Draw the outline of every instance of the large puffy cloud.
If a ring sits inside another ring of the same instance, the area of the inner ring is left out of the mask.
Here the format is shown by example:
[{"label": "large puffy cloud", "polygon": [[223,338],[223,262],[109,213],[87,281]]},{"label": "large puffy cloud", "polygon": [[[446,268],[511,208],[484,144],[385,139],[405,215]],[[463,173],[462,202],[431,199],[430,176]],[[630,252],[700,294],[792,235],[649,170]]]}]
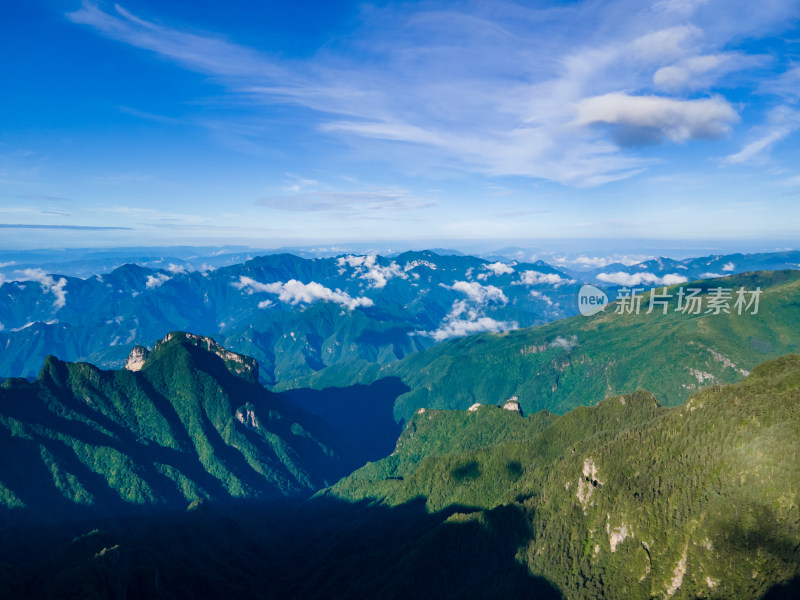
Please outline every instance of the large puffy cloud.
[{"label": "large puffy cloud", "polygon": [[388,266],[383,266],[377,263],[377,256],[373,254],[362,256],[354,256],[338,257],[337,264],[341,269],[348,265],[355,270],[357,276],[370,282],[370,286],[376,288],[383,288],[390,279],[394,277],[398,277],[405,279],[408,277],[404,270],[396,263],[392,261]]},{"label": "large puffy cloud", "polygon": [[44,293],[51,293],[55,298],[53,304],[54,310],[59,310],[65,306],[67,292],[65,288],[68,280],[62,277],[57,280],[41,269],[25,269],[23,270],[18,270],[14,272],[14,279],[18,281],[34,281],[39,282]]},{"label": "large puffy cloud", "polygon": [[688,282],[688,278],[677,274],[667,274],[662,277],[646,272],[641,272],[632,274],[623,272],[618,272],[614,273],[599,273],[596,278],[600,281],[630,287],[644,284],[657,285],[671,285]]},{"label": "large puffy cloud", "polygon": [[477,282],[457,281],[451,286],[444,284],[440,284],[442,287],[463,293],[471,300],[480,304],[486,304],[491,302],[503,304],[507,303],[508,299],[500,288],[490,285],[482,285]]},{"label": "large puffy cloud", "polygon": [[490,332],[504,332],[519,328],[516,321],[500,321],[484,315],[480,310],[468,307],[466,301],[456,301],[451,310],[436,330],[428,332],[423,332],[419,334],[432,338],[437,341],[479,333]]},{"label": "large puffy cloud", "polygon": [[[368,297],[354,298],[338,289],[333,290],[313,281],[307,284],[293,279],[286,282],[277,282],[266,284],[261,283],[249,277],[241,276],[238,282],[231,283],[236,289],[245,290],[249,293],[260,292],[276,294],[281,302],[295,305],[299,303],[309,304],[319,300],[337,303],[352,310],[358,307],[366,307],[373,306],[373,301]],[[260,301],[259,308],[265,308],[270,305]]]},{"label": "large puffy cloud", "polygon": [[583,99],[576,104],[577,114],[574,124],[581,125],[606,124],[613,127],[612,133],[619,144],[626,145],[636,145],[661,142],[665,138],[675,142],[684,142],[689,140],[721,137],[730,131],[731,125],[739,120],[738,114],[726,100],[720,97],[692,100],[679,100],[655,96],[633,96],[618,92]]}]

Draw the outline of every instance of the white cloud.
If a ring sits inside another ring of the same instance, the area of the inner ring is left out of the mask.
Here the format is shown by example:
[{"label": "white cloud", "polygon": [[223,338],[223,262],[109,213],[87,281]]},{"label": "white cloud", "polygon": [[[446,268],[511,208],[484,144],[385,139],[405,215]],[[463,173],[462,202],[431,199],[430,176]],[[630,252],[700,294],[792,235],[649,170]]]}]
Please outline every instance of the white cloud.
[{"label": "white cloud", "polygon": [[[240,276],[239,281],[231,284],[238,289],[245,290],[249,293],[262,292],[278,295],[278,299],[282,302],[294,305],[301,303],[309,304],[319,300],[333,302],[353,310],[358,307],[366,307],[373,306],[373,301],[368,297],[353,298],[348,294],[338,289],[333,290],[313,281],[307,284],[293,279],[286,282],[277,282],[266,284],[261,283],[249,277]],[[259,303],[259,308],[265,308],[262,303]]]},{"label": "white cloud", "polygon": [[496,263],[484,264],[483,267],[492,272],[495,276],[499,276],[505,274],[510,274],[514,273],[514,269],[512,265],[508,265],[504,263],[500,262],[494,262]]},{"label": "white cloud", "polygon": [[146,279],[146,288],[151,289],[158,288],[166,282],[172,278],[164,273],[158,273],[154,276],[149,274]]},{"label": "white cloud", "polygon": [[24,270],[15,270],[13,276],[15,281],[34,281],[39,282],[44,293],[50,293],[54,295],[53,309],[58,310],[65,306],[67,292],[65,288],[68,280],[64,278],[59,278],[58,281],[41,269],[24,269]]},{"label": "white cloud", "polygon": [[451,310],[445,318],[437,330],[429,332],[422,332],[418,334],[430,337],[437,341],[441,341],[451,338],[487,332],[504,332],[519,328],[515,321],[499,321],[484,315],[480,310],[467,307],[466,301],[455,301]]},{"label": "white cloud", "polygon": [[597,275],[597,279],[604,282],[630,287],[644,284],[657,285],[671,285],[688,282],[688,278],[677,274],[668,274],[661,277],[651,273],[645,272],[640,272],[632,274],[620,272],[614,273],[601,273]]},{"label": "white cloud", "polygon": [[702,30],[693,25],[681,25],[659,30],[645,34],[634,40],[632,44],[632,50],[639,58],[648,63],[659,63],[681,59],[695,45],[698,38],[702,37]]},{"label": "white cloud", "polygon": [[438,329],[428,335],[438,341],[456,337],[461,337],[474,334],[488,332],[504,332],[519,328],[517,322],[498,321],[489,317],[484,316],[478,317],[473,321],[460,319],[456,319],[446,322]]},{"label": "white cloud", "polygon": [[654,84],[660,88],[672,91],[692,90],[710,87],[717,79],[730,72],[743,70],[763,65],[766,57],[758,56],[748,56],[741,53],[731,52],[703,54],[688,57],[672,65],[663,67],[657,70],[653,77]]},{"label": "white cloud", "polygon": [[[600,3],[559,4],[543,7],[507,4],[500,10],[490,3],[392,3],[361,11],[355,31],[304,59],[282,59],[228,41],[222,36],[194,34],[135,16],[117,5],[105,12],[89,1],[67,17],[115,40],[157,53],[222,85],[235,100],[257,107],[283,103],[306,107],[312,128],[344,139],[371,159],[378,152],[392,163],[409,165],[409,169],[453,166],[490,175],[520,175],[586,187],[633,176],[651,163],[619,147],[664,140],[679,141],[724,135],[739,117],[724,99],[684,100],[655,96],[656,84],[712,92],[706,88],[731,69],[754,66],[750,56],[726,53],[730,45],[783,29],[798,13],[793,2],[772,2],[756,9],[735,1],[705,5],[685,0],[652,4],[613,0]],[[315,192],[296,199],[301,210],[336,210],[337,198]],[[241,129],[251,145],[255,131],[263,131],[256,115],[251,123],[217,123],[217,130]],[[608,143],[608,132],[588,125],[604,122],[618,145]],[[280,199],[267,199],[280,209],[293,206]]]},{"label": "white cloud", "polygon": [[592,268],[603,267],[615,261],[602,257],[594,257],[580,256],[571,261],[574,263],[585,267]]},{"label": "white cloud", "polygon": [[763,137],[748,144],[739,151],[726,157],[723,162],[729,164],[737,164],[751,162],[758,158],[763,157],[763,154],[775,143],[785,138],[790,132],[786,130],[777,130],[769,133]]},{"label": "white cloud", "polygon": [[734,263],[732,262],[727,262],[722,268],[723,271],[728,271],[726,272],[734,271],[736,267]]},{"label": "white cloud", "polygon": [[794,110],[787,107],[780,107],[771,111],[764,125],[754,128],[754,134],[758,136],[755,140],[745,145],[739,152],[729,155],[722,160],[723,164],[732,165],[746,163],[763,163],[767,161],[770,151],[774,145],[794,133],[800,126],[800,111]]},{"label": "white cloud", "polygon": [[270,300],[263,300],[265,301],[260,301],[257,305],[259,309],[265,309],[273,306],[274,304],[275,303]]},{"label": "white cloud", "polygon": [[800,65],[795,64],[779,76],[771,78],[763,83],[761,87],[762,91],[784,97],[791,101],[797,99],[800,95]]},{"label": "white cloud", "polygon": [[566,284],[574,283],[574,280],[562,277],[556,273],[544,273],[532,270],[528,270],[520,273],[520,280],[511,284],[514,285],[536,285],[545,284],[557,287]]},{"label": "white cloud", "polygon": [[725,276],[723,275],[718,273],[708,272],[707,273],[703,273],[699,275],[700,280],[701,279],[710,279],[717,278]]},{"label": "white cloud", "polygon": [[553,306],[554,302],[547,296],[540,292],[536,290],[530,290],[530,296],[537,299],[544,301],[548,306]]},{"label": "white cloud", "polygon": [[370,286],[374,288],[384,288],[389,280],[395,277],[403,279],[407,278],[406,272],[398,264],[393,261],[388,266],[383,266],[377,263],[377,256],[374,254],[362,256],[349,256],[337,258],[337,264],[340,267],[347,265],[354,269],[356,275],[363,279],[370,281]]},{"label": "white cloud", "polygon": [[791,131],[784,129],[772,131],[763,137],[752,142],[746,145],[738,152],[725,157],[723,162],[727,164],[736,164],[759,161],[763,162],[765,159],[764,155],[774,144],[788,136]]},{"label": "white cloud", "polygon": [[739,120],[738,114],[726,100],[718,96],[706,99],[690,100],[678,100],[655,96],[632,96],[625,93],[617,92],[580,100],[576,105],[577,113],[575,124],[580,125],[607,124],[616,127],[612,132],[621,145],[634,145],[661,142],[665,138],[678,143],[690,140],[722,137],[729,132],[733,123]]},{"label": "white cloud", "polygon": [[270,196],[259,199],[256,204],[268,208],[294,212],[323,212],[336,213],[343,216],[369,213],[373,219],[391,218],[398,212],[429,208],[436,205],[436,201],[416,197],[406,190],[395,188],[361,189],[345,191],[329,189],[309,191],[293,187],[288,191],[295,192],[289,195]]},{"label": "white cloud", "polygon": [[578,267],[586,269],[604,267],[614,263],[620,263],[629,266],[654,258],[653,256],[647,255],[615,255],[605,256],[590,256],[582,255],[572,258],[565,256],[554,256],[546,261],[560,265]]},{"label": "white cloud", "polygon": [[451,286],[440,283],[442,287],[463,293],[471,300],[480,304],[486,304],[492,302],[503,304],[507,303],[508,299],[501,289],[492,285],[482,285],[477,282],[457,281]]}]

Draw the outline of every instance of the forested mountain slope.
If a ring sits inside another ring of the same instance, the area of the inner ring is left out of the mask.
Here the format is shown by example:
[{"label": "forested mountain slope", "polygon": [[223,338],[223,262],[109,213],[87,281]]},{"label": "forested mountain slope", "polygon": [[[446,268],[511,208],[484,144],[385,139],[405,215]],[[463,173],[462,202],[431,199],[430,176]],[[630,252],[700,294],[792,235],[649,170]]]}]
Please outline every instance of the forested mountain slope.
[{"label": "forested mountain slope", "polygon": [[[605,311],[591,316],[577,316],[540,326],[503,333],[489,333],[448,341],[388,365],[373,365],[362,362],[340,363],[310,376],[278,385],[275,389],[336,389],[394,378],[410,389],[395,399],[395,419],[407,420],[419,407],[465,409],[475,403],[496,404],[516,395],[526,414],[544,409],[560,413],[581,405],[592,404],[605,397],[645,388],[656,394],[662,404],[673,406],[685,402],[692,392],[710,385],[738,381],[764,360],[800,350],[800,271],[753,272],[749,273],[668,287],[668,305],[656,304],[649,315],[649,290],[641,294],[641,312],[617,313],[619,303],[609,305]],[[702,300],[700,313],[677,311],[679,290],[697,289]],[[745,289],[745,301],[752,300],[750,293],[760,289],[758,311],[743,306],[740,315],[734,304],[740,289]],[[708,306],[720,287],[732,294],[725,313]]]},{"label": "forested mountain slope", "polygon": [[39,518],[60,520],[71,516],[125,513],[136,507],[184,507],[194,500],[206,499],[224,502],[236,499],[307,495],[358,465],[349,449],[324,423],[286,403],[259,385],[256,360],[226,350],[211,339],[184,333],[171,333],[148,353],[142,346],[133,351],[126,370],[106,371],[87,363],[66,363],[49,356],[35,382],[9,378],[0,387],[0,487],[2,519]]},{"label": "forested mountain slope", "polygon": [[438,512],[456,505],[476,508],[452,515],[442,527],[470,524],[501,530],[518,518],[527,528],[515,557],[534,575],[546,576],[568,598],[758,598],[774,584],[800,574],[800,358],[793,354],[760,365],[742,383],[713,387],[694,394],[685,406],[662,408],[652,394],[643,391],[605,399],[594,407],[580,407],[560,417],[541,412],[528,417],[490,405],[467,411],[421,410],[409,421],[393,455],[366,466],[334,485],[324,495],[352,501],[367,500],[393,506],[424,498],[429,511]]}]

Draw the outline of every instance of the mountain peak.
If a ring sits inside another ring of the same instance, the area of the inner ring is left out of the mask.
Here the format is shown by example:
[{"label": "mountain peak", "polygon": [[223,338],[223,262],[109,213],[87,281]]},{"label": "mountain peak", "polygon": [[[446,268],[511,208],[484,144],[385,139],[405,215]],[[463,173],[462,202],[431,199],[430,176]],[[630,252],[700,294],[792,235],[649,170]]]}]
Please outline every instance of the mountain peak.
[{"label": "mountain peak", "polygon": [[[258,382],[258,363],[253,358],[227,350],[212,338],[186,332],[178,331],[167,334],[164,339],[155,344],[153,353],[163,350],[173,345],[186,345],[196,347],[216,355],[224,361],[225,365],[230,372],[246,380],[254,382]],[[139,369],[145,366],[143,362]],[[129,359],[134,355],[133,350]]]}]

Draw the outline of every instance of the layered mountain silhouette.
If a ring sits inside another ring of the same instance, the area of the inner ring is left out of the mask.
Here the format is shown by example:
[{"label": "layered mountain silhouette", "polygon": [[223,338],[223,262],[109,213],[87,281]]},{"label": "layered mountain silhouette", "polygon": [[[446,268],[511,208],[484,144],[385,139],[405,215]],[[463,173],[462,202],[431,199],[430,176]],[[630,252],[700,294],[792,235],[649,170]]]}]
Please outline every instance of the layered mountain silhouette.
[{"label": "layered mountain silhouette", "polygon": [[[475,403],[496,404],[516,395],[526,415],[544,409],[561,413],[581,405],[592,404],[605,397],[644,388],[656,394],[664,405],[684,404],[692,392],[707,386],[738,381],[764,360],[800,350],[797,324],[800,320],[800,271],[779,271],[750,273],[668,287],[666,306],[658,305],[648,315],[650,291],[642,293],[640,313],[618,312],[619,304],[610,304],[605,311],[589,317],[578,316],[531,328],[523,328],[505,333],[488,333],[445,342],[388,365],[370,365],[361,361],[343,362],[306,377],[280,383],[273,389],[334,390],[357,384],[371,385],[386,378],[401,382],[410,389],[395,399],[394,410],[396,421],[408,420],[418,408],[466,409]],[[758,311],[735,309],[731,300],[726,311],[708,310],[708,299],[719,289],[760,291]],[[703,304],[699,313],[678,311],[679,288],[696,288]]]},{"label": "layered mountain silhouette", "polygon": [[[420,333],[456,326],[453,305],[497,321],[519,319],[524,302],[542,302],[541,285],[575,296],[580,283],[568,273],[542,265],[497,264],[468,257],[418,253],[392,259],[355,257],[322,261],[277,256],[211,272],[174,273],[130,266],[91,280],[44,279],[3,284],[17,302],[4,301],[5,319],[25,320],[27,312],[73,309],[86,337],[73,350],[126,322],[92,320],[79,311],[117,313],[124,303],[153,317],[142,328],[193,322],[204,313],[211,333],[174,331],[96,351],[108,360],[98,365],[45,356],[35,378],[8,377],[0,387],[0,597],[321,598],[794,598],[800,585],[800,364],[797,324],[800,320],[800,272],[793,270],[748,272],[640,291],[641,311],[620,310],[621,300],[592,316],[576,316],[532,327],[441,340]],[[34,355],[49,348],[53,331],[74,332],[74,326],[53,323],[4,332],[8,359],[16,345]],[[721,290],[760,290],[758,309],[706,310]],[[703,310],[681,311],[679,289],[697,288]],[[119,290],[119,304],[93,295],[99,285]],[[240,336],[218,336],[222,312]],[[335,266],[338,280],[318,283]],[[573,283],[549,284],[556,277],[570,277]],[[256,349],[250,356],[230,341]],[[648,312],[650,300],[669,298]],[[13,355],[20,366],[33,359]]]},{"label": "layered mountain silhouette", "polygon": [[[484,331],[500,332],[549,322],[578,314],[577,293],[583,282],[605,288],[612,300],[621,286],[648,288],[757,270],[797,269],[800,264],[800,252],[714,256],[678,261],[662,257],[634,265],[613,264],[594,270],[570,271],[538,261],[495,259],[421,251],[407,252],[393,256],[354,255],[320,258],[275,254],[251,258],[239,248],[213,255],[207,247],[191,257],[185,248],[173,259],[149,256],[144,248],[138,264],[127,264],[106,272],[79,278],[69,273],[87,273],[79,268],[63,275],[34,265],[58,267],[42,255],[38,264],[29,256],[9,255],[0,279],[0,377],[35,377],[46,355],[53,354],[67,361],[87,361],[106,368],[121,368],[132,346],[148,344],[177,329],[214,337],[231,349],[254,357],[259,363],[262,382],[269,384],[311,374],[332,365],[357,359],[386,364],[442,341]],[[119,260],[113,252],[104,252],[97,258],[110,266]],[[119,256],[135,260],[138,254],[118,252]]]},{"label": "layered mountain silhouette", "polygon": [[273,499],[288,496],[307,496],[360,464],[351,445],[337,436],[329,426],[264,389],[258,382],[258,366],[255,360],[226,350],[209,338],[175,331],[156,344],[151,352],[140,346],[133,350],[124,370],[106,371],[87,363],[68,363],[48,356],[35,382],[8,378],[0,387],[0,487],[4,521],[30,516],[45,520],[92,515],[117,515],[145,507],[184,508],[193,501],[208,500],[224,503],[235,499]]},{"label": "layered mountain silhouette", "polygon": [[[5,525],[5,539],[19,542],[0,556],[0,589],[15,597],[320,598],[385,597],[495,598],[793,598],[800,582],[799,475],[800,356],[790,355],[760,365],[742,382],[696,392],[686,405],[666,409],[646,391],[607,398],[594,407],[582,407],[559,416],[544,411],[523,417],[514,401],[462,411],[420,409],[407,424],[391,456],[366,465],[303,504],[290,506],[255,500],[195,502],[185,511],[140,514],[121,520],[95,518],[78,525]],[[212,353],[224,363],[230,359],[237,378],[246,372],[242,362]],[[139,374],[155,369],[148,356]],[[180,343],[198,348],[191,336]],[[32,469],[29,480],[43,476]]]}]

